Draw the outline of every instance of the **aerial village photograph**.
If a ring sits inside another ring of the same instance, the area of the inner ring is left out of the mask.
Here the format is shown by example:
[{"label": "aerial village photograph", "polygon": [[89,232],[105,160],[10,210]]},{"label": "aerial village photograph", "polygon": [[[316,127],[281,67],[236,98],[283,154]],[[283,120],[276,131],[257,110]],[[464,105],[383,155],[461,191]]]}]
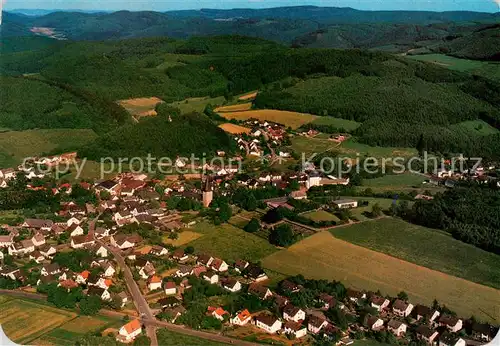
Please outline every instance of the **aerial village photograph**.
[{"label": "aerial village photograph", "polygon": [[500,0],[106,0],[5,0],[0,3],[0,346],[30,345],[49,346],[277,345],[282,346],[500,346],[500,139]]}]

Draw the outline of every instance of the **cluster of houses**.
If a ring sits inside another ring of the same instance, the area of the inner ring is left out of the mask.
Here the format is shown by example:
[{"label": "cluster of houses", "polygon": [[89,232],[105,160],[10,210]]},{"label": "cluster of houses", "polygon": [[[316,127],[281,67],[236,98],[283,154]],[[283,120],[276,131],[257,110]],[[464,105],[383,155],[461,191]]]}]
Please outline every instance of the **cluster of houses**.
[{"label": "cluster of houses", "polygon": [[[264,152],[263,145],[265,145],[269,148],[275,148],[279,147],[287,135],[285,126],[284,125],[268,121],[261,122],[261,121],[254,119],[248,119],[243,124],[251,129],[247,135],[236,135],[234,138],[240,150],[246,153],[247,156],[251,156],[262,157]],[[285,150],[280,150],[276,154],[284,158],[290,157],[291,153]]]},{"label": "cluster of houses", "polygon": [[[440,168],[435,171],[426,182],[432,185],[441,186],[452,188],[456,186],[460,181],[467,180],[471,180],[483,184],[488,184],[495,183],[497,187],[500,187],[500,181],[498,178],[498,174],[495,166],[483,167],[482,165],[475,168],[463,171],[460,171],[449,168]],[[447,161],[448,165],[451,162]]]},{"label": "cluster of houses", "polygon": [[[366,293],[350,289],[347,290],[347,298],[349,303],[359,304],[362,300],[377,311],[377,315],[367,315],[364,327],[372,331],[380,331],[385,330],[391,333],[398,338],[405,338],[410,331],[413,330],[418,340],[422,340],[429,345],[450,346],[464,346],[470,343],[472,339],[467,339],[459,333],[465,328],[465,321],[451,314],[441,313],[440,311],[421,304],[414,305],[407,301],[400,299],[395,299],[391,300],[371,292]],[[477,323],[472,321],[467,321],[470,325],[472,332],[471,338],[475,339],[472,344],[491,341],[495,336],[499,329],[488,324]]]}]

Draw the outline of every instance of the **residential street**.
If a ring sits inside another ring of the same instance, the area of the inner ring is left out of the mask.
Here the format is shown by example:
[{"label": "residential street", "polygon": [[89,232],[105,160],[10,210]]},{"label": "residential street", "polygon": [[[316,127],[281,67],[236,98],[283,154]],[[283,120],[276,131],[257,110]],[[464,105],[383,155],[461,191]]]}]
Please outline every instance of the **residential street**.
[{"label": "residential street", "polygon": [[107,248],[113,255],[116,261],[124,273],[124,279],[127,285],[130,294],[138,312],[139,312],[142,323],[146,326],[146,334],[151,340],[151,346],[158,346],[158,343],[156,333],[156,328],[154,324],[147,322],[156,320],[147,302],[134,279],[131,271],[121,254],[120,250],[113,247],[99,240],[97,242]]}]

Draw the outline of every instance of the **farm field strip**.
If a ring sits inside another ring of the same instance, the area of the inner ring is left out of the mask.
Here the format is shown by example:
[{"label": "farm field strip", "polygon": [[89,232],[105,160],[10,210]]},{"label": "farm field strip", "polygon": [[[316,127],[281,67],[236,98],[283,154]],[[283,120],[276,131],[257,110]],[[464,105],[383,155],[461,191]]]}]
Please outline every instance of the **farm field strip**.
[{"label": "farm field strip", "polygon": [[251,131],[251,129],[238,125],[229,123],[225,123],[218,126],[226,132],[227,132],[231,134],[244,134],[242,133],[249,134]]},{"label": "farm field strip", "polygon": [[358,246],[336,238],[329,232],[325,231],[316,234],[293,245],[289,248],[275,253],[262,260],[263,266],[272,270],[289,275],[301,274],[307,277],[318,279],[339,280],[347,286],[355,288],[375,291],[379,289],[385,294],[395,295],[401,291],[406,291],[413,303],[431,304],[434,299],[445,304],[462,316],[467,317],[473,314],[482,320],[500,319],[500,312],[497,307],[500,306],[500,295],[498,290],[436,271],[377,252]]},{"label": "farm field strip", "polygon": [[46,333],[60,326],[70,320],[78,316],[74,313],[42,305],[28,301],[14,299],[2,304],[0,311],[0,323],[6,334],[12,341],[21,344],[26,344]]},{"label": "farm field strip", "polygon": [[122,100],[117,101],[118,104],[124,108],[131,114],[134,116],[156,116],[157,112],[155,111],[155,107],[159,104],[165,102],[157,97],[144,97],[142,98],[138,98]]},{"label": "farm field strip", "polygon": [[311,122],[318,118],[316,116],[311,114],[277,110],[267,109],[261,109],[257,110],[243,110],[235,111],[225,110],[224,113],[218,110],[224,118],[231,119],[241,120],[256,119],[260,121],[269,121],[282,124],[293,129],[297,129],[303,125]]},{"label": "farm field strip", "polygon": [[384,218],[376,221],[331,230],[332,234],[340,239],[420,265],[481,284],[500,289],[500,269],[498,265],[500,261],[500,256],[480,249],[452,238],[449,234],[442,231],[429,229],[421,226],[411,224],[399,219]]},{"label": "farm field strip", "polygon": [[247,111],[251,109],[253,104],[251,102],[247,102],[249,103],[246,103],[231,105],[219,107],[215,109],[215,112],[225,113],[228,112],[238,112]]}]

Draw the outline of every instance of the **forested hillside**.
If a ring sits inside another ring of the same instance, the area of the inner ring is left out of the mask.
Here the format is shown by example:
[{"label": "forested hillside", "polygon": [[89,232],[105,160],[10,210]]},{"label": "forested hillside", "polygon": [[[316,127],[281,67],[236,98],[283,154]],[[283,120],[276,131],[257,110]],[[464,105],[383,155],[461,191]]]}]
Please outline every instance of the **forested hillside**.
[{"label": "forested hillside", "polygon": [[[139,124],[116,129],[132,119],[115,101],[139,97],[157,97],[166,102],[180,101],[191,97],[224,96],[230,101],[233,96],[252,90],[260,90],[253,107],[281,109],[354,120],[363,123],[353,133],[361,143],[378,146],[415,147],[422,137],[426,150],[448,153],[462,152],[494,158],[500,154],[499,134],[480,135],[470,131],[461,122],[480,119],[500,129],[500,86],[495,82],[444,68],[434,64],[424,63],[385,53],[364,50],[293,49],[262,39],[237,36],[218,36],[209,38],[194,37],[184,41],[165,38],[149,38],[114,41],[69,41],[52,43],[43,38],[8,39],[0,67],[6,76],[1,98],[7,100],[0,107],[3,113],[0,126],[17,129],[34,128],[87,127],[105,135],[96,147],[87,150],[93,157],[110,152],[136,154],[144,147],[159,153],[162,149],[199,152],[197,139],[184,148],[167,141],[164,147],[147,146],[147,132],[140,129],[153,125]],[[219,139],[219,132],[210,130],[203,136],[201,128],[189,125],[189,129],[180,129],[181,134],[191,132],[200,142],[213,143]],[[158,123],[156,128],[166,128],[168,124],[159,117]],[[138,138],[127,143],[126,137]],[[34,90],[27,96],[25,90]]]},{"label": "forested hillside", "polygon": [[39,128],[91,128],[101,133],[127,121],[125,113],[113,103],[109,103],[97,96],[81,91],[74,90],[70,87],[59,87],[55,84],[26,78],[0,77],[0,100],[0,127],[16,130]]},{"label": "forested hillside", "polygon": [[449,190],[443,194],[439,194],[430,201],[417,201],[411,209],[404,212],[404,217],[410,219],[414,222],[429,227],[441,229],[445,230],[450,233],[456,238],[495,253],[500,254],[500,204],[498,192],[488,188],[468,188],[458,188]]},{"label": "forested hillside", "polygon": [[475,31],[468,35],[458,37],[446,43],[439,46],[439,51],[457,57],[470,59],[483,60],[500,61],[500,24],[491,26]]},{"label": "forested hillside", "polygon": [[156,157],[168,157],[173,160],[178,156],[191,157],[192,153],[200,158],[205,152],[209,157],[219,150],[223,150],[231,153],[234,143],[226,133],[205,116],[200,114],[193,114],[174,116],[170,122],[167,114],[160,113],[157,117],[143,120],[138,124],[133,124],[121,127],[101,137],[90,145],[79,150],[80,156],[98,160],[103,157],[111,157],[115,158],[124,157],[130,158],[135,156],[144,157],[150,154]]}]

